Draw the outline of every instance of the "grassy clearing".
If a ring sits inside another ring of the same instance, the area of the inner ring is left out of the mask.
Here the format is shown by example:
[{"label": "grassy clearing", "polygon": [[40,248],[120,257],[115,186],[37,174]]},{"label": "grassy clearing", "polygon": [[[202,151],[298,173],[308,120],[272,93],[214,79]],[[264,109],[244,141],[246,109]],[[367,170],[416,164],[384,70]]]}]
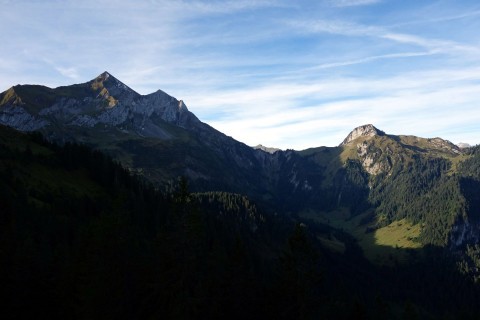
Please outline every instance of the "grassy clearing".
[{"label": "grassy clearing", "polygon": [[[369,213],[365,213],[352,217],[346,207],[332,212],[324,212],[318,213],[311,211],[301,213],[302,217],[326,224],[349,233],[357,239],[358,243],[362,248],[367,259],[376,264],[383,265],[391,265],[397,262],[402,262],[406,260],[410,250],[418,249],[422,247],[421,243],[417,242],[416,238],[420,235],[421,229],[420,225],[414,225],[404,219],[396,221],[385,227],[367,233],[367,228],[372,227],[376,223],[362,224],[361,222]],[[320,236],[319,239],[325,247],[333,251],[340,252],[344,251],[345,246],[341,241],[324,236]]]},{"label": "grassy clearing", "polygon": [[371,261],[377,264],[384,264],[389,265],[395,262],[404,262],[407,258],[409,250],[422,248],[422,244],[416,241],[416,238],[420,235],[421,229],[420,224],[414,225],[404,219],[399,221],[395,221],[389,225],[369,233],[364,233],[362,237],[358,237],[358,233],[355,235],[364,251],[365,256]]},{"label": "grassy clearing", "polygon": [[397,247],[402,248],[417,248],[421,247],[421,243],[414,241],[420,234],[421,229],[420,224],[414,225],[404,219],[401,220],[393,222],[389,225],[382,228],[378,229],[374,232],[375,240],[375,244],[383,246]]},{"label": "grassy clearing", "polygon": [[451,169],[449,170],[447,174],[450,175],[454,174],[454,173],[458,172],[458,165],[462,162],[466,160],[472,156],[463,154],[453,158],[450,158],[452,165]]}]

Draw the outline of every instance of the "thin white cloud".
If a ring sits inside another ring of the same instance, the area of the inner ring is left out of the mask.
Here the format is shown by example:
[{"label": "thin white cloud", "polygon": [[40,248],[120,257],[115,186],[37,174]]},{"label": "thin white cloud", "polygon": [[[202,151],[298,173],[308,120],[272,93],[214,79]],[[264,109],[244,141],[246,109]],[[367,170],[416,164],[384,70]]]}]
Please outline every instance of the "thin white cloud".
[{"label": "thin white cloud", "polygon": [[56,70],[61,74],[66,77],[76,80],[80,77],[79,76],[77,69],[72,67],[69,68],[57,67],[56,66]]},{"label": "thin white cloud", "polygon": [[414,57],[428,56],[436,53],[432,51],[428,51],[426,52],[405,52],[388,54],[372,56],[351,60],[343,61],[328,63],[321,64],[310,68],[310,70],[321,69],[325,69],[341,67],[349,66],[358,64],[362,64],[370,62],[377,60],[388,59],[393,59]]},{"label": "thin white cloud", "polygon": [[341,20],[336,20],[319,19],[315,20],[293,20],[286,22],[291,26],[310,33],[328,33],[349,36],[377,36],[380,34],[384,33],[383,29],[379,27],[373,26],[369,26]]},{"label": "thin white cloud", "polygon": [[388,32],[378,36],[383,38],[398,42],[399,43],[413,44],[429,49],[433,50],[438,53],[450,53],[461,51],[474,54],[480,54],[480,48],[472,46],[462,45],[453,41],[449,41],[433,39],[428,39],[413,35],[398,33],[392,33]]},{"label": "thin white cloud", "polygon": [[331,0],[327,2],[332,6],[337,7],[349,7],[360,6],[376,4],[381,2],[381,0]]},{"label": "thin white cloud", "polygon": [[394,24],[389,26],[391,28],[396,28],[400,27],[416,25],[421,24],[426,24],[442,22],[446,22],[450,21],[463,19],[475,17],[480,15],[480,10],[475,10],[467,12],[453,15],[452,15],[436,17],[436,18],[408,21]]},{"label": "thin white cloud", "polygon": [[193,15],[197,16],[215,14],[229,14],[236,13],[247,10],[253,10],[261,8],[287,8],[292,6],[282,1],[266,0],[245,0],[223,1],[186,1],[182,0],[178,1],[162,0],[151,0],[150,3],[162,8],[166,9],[169,11],[173,11],[180,15]]},{"label": "thin white cloud", "polygon": [[310,33],[327,33],[346,36],[367,37],[386,39],[397,43],[414,45],[440,53],[454,53],[461,51],[472,54],[480,54],[480,48],[477,46],[463,45],[453,41],[428,38],[418,36],[405,33],[393,32],[384,27],[370,25],[366,25],[338,20],[324,20],[307,21],[290,21],[286,24]]}]

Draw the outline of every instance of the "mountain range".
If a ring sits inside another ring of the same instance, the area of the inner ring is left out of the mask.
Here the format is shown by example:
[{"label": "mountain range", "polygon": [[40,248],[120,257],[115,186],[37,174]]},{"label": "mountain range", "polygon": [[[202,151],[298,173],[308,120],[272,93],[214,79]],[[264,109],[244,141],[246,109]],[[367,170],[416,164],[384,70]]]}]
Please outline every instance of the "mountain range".
[{"label": "mountain range", "polygon": [[[161,91],[142,96],[105,71],[90,82],[55,88],[38,85],[15,85],[0,95],[0,258],[8,263],[0,264],[0,280],[11,297],[9,308],[18,314],[31,315],[39,310],[65,318],[73,313],[79,318],[98,318],[100,309],[108,317],[197,318],[201,316],[243,318],[257,314],[269,318],[393,318],[456,318],[480,296],[476,283],[480,278],[480,146],[457,146],[444,139],[389,134],[370,124],[355,127],[337,147],[322,146],[299,151],[246,145],[201,122],[183,102]],[[467,314],[474,318],[480,311],[474,308]],[[40,308],[31,303],[40,297]]]},{"label": "mountain range", "polygon": [[[349,229],[354,233],[367,230],[375,233],[399,221],[403,221],[417,231],[407,239],[397,239],[401,246],[414,247],[432,244],[454,248],[478,241],[480,226],[477,222],[479,200],[476,192],[470,191],[480,186],[464,165],[474,156],[469,148],[461,148],[444,139],[388,134],[370,124],[354,128],[337,147],[318,147],[300,151],[248,146],[216,130],[196,117],[183,102],[160,90],[148,95],[139,94],[105,71],[90,82],[55,88],[36,85],[17,85],[0,94],[0,123],[24,132],[39,131],[49,140],[60,143],[78,142],[102,151],[119,161],[132,172],[143,176],[161,188],[170,184],[180,176],[185,176],[194,192],[223,191],[246,195],[268,210],[281,214],[306,218],[341,227],[357,221]],[[444,197],[452,198],[446,206]]]}]

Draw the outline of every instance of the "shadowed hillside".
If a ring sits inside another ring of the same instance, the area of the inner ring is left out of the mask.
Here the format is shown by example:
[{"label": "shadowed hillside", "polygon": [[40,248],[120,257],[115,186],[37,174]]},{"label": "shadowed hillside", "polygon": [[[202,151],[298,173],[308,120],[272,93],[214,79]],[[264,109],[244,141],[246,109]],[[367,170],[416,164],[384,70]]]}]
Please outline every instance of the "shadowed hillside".
[{"label": "shadowed hillside", "polygon": [[[1,206],[0,235],[0,277],[5,304],[3,309],[8,318],[24,318],[40,314],[52,318],[239,318],[319,318],[356,319],[360,316],[375,319],[379,316],[402,319],[408,310],[420,318],[456,317],[460,314],[476,314],[475,304],[479,289],[462,276],[448,257],[438,248],[428,247],[417,253],[403,248],[394,249],[403,257],[401,264],[394,255],[386,267],[375,266],[365,259],[358,241],[349,232],[334,227],[335,221],[326,224],[295,217],[291,219],[265,212],[244,196],[222,192],[191,194],[185,178],[162,189],[169,192],[162,192],[99,152],[74,144],[59,146],[46,142],[39,134],[27,135],[0,126],[0,202]],[[386,243],[368,243],[375,250],[380,250]]]}]

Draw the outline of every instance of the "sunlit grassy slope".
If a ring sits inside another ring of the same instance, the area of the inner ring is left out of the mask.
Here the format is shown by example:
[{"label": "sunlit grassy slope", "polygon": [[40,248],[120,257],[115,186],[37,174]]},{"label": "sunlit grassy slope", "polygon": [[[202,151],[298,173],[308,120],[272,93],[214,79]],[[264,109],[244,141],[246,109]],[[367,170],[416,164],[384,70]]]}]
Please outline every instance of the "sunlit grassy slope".
[{"label": "sunlit grassy slope", "polygon": [[403,220],[393,222],[389,225],[379,229],[375,230],[374,235],[375,241],[375,245],[395,247],[404,248],[417,248],[422,247],[420,243],[414,240],[419,236],[421,229],[420,224],[413,225],[405,219],[401,219]]},{"label": "sunlit grassy slope", "polygon": [[[367,223],[362,223],[369,213],[365,213],[351,218],[347,209],[340,209],[335,211],[318,213],[314,212],[303,212],[301,216],[321,223],[325,223],[335,228],[343,230],[354,236],[363,250],[366,258],[372,262],[378,264],[391,264],[396,261],[400,262],[404,261],[409,251],[421,248],[422,244],[416,240],[422,230],[419,224],[415,225],[404,219],[394,222],[384,227],[377,229],[373,229],[375,221]],[[319,238],[323,245],[327,248],[337,252],[343,252],[346,245],[339,240],[322,234]]]},{"label": "sunlit grassy slope", "polygon": [[422,247],[421,243],[416,241],[416,239],[420,234],[421,228],[419,224],[414,225],[404,219],[393,222],[389,225],[382,228],[378,229],[373,232],[364,234],[363,237],[359,237],[359,242],[364,251],[366,257],[372,262],[380,264],[389,264],[395,260],[395,259],[401,262],[405,260],[407,252],[405,249],[417,249]]}]

